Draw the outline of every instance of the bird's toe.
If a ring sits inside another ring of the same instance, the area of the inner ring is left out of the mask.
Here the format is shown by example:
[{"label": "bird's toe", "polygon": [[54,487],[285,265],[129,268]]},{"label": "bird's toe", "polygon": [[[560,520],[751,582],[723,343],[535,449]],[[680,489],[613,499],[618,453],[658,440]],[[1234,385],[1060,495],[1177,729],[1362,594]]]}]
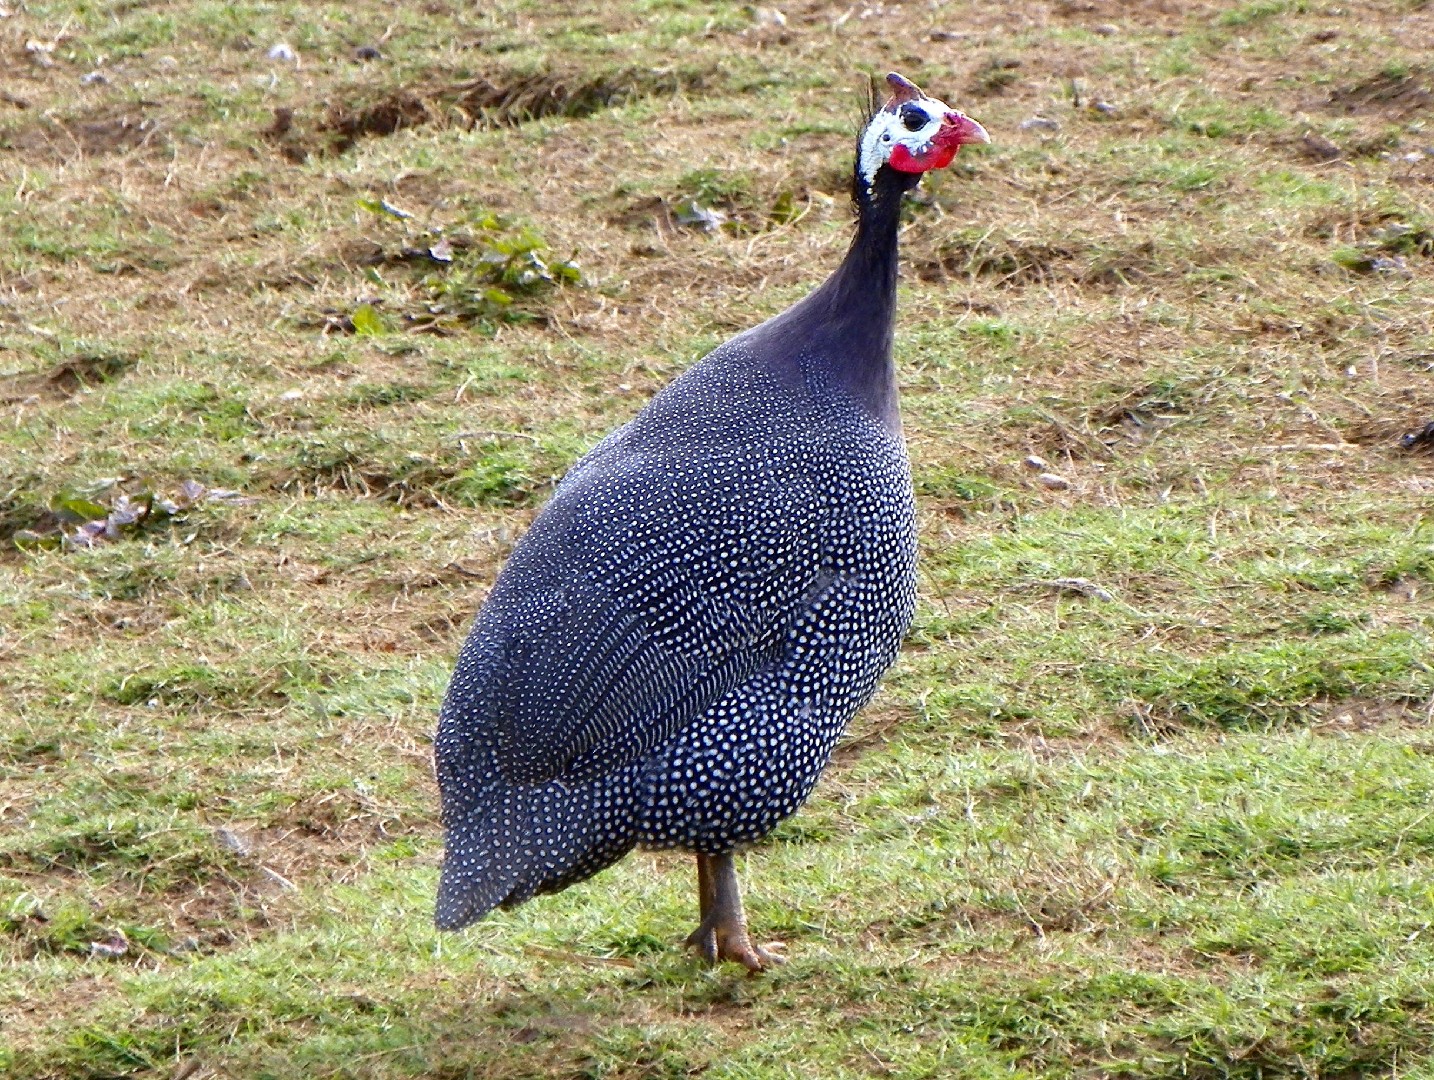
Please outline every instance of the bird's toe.
[{"label": "bird's toe", "polygon": [[699,957],[709,964],[716,964],[720,959],[717,933],[715,928],[704,923],[695,930],[684,939],[684,944],[695,951]]},{"label": "bird's toe", "polygon": [[710,964],[726,961],[740,964],[755,974],[785,963],[785,944],[781,942],[770,942],[760,945],[753,943],[745,928],[732,928],[721,924],[709,925],[704,923],[685,939],[685,944],[694,949],[703,960]]},{"label": "bird's toe", "polygon": [[786,963],[786,957],[781,953],[785,951],[785,945],[780,942],[770,942],[760,946],[751,942],[745,932],[738,939],[725,942],[720,950],[723,959],[731,960],[745,966],[753,975]]}]

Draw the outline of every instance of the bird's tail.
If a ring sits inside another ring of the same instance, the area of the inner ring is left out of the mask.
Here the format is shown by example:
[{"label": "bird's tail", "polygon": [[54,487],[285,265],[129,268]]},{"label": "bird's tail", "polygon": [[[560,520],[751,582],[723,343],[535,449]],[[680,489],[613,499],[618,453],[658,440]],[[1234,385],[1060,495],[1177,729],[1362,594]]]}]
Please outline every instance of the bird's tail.
[{"label": "bird's tail", "polygon": [[462,819],[447,822],[447,838],[437,897],[435,920],[438,929],[457,930],[471,924],[503,902],[532,861],[518,817],[510,809],[517,792],[494,791],[494,804],[476,806]]},{"label": "bird's tail", "polygon": [[635,824],[630,819],[631,783],[609,775],[573,787],[557,781],[525,786],[497,785],[458,819],[447,821],[447,846],[439,884],[435,920],[439,929],[454,930],[470,925],[498,906],[513,907],[542,892],[555,892],[589,877],[624,857],[636,844]]}]

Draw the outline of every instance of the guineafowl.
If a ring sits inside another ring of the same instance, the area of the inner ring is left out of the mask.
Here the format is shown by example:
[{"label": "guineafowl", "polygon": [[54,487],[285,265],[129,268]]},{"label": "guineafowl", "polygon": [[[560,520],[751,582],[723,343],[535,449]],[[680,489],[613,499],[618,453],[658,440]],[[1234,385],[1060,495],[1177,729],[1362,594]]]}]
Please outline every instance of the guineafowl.
[{"label": "guineafowl", "polygon": [[853,181],[858,226],[849,253],[825,283],[793,307],[715,348],[573,466],[503,567],[465,642],[442,708],[434,750],[447,840],[435,918],[449,929],[589,878],[638,846],[691,850],[697,859],[700,925],[686,941],[710,962],[731,959],[756,972],[782,959],[749,937],[732,855],[763,837],[807,799],[842,732],[894,659],[915,606],[915,533],[912,487],[899,416],[892,353],[900,203],[924,172],[948,166],[962,144],[989,141],[981,125],[892,73],[889,101],[871,111],[859,135]]}]

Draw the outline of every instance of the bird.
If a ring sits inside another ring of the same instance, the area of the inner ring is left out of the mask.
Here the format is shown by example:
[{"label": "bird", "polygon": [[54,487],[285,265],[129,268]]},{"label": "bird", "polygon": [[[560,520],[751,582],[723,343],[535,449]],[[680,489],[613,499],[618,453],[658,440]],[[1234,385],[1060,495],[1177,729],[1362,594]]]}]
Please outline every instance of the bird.
[{"label": "bird", "polygon": [[699,925],[685,940],[707,963],[735,962],[756,973],[784,961],[784,945],[754,943],[748,927],[733,855],[764,838],[807,799],[848,723],[896,657],[916,604],[916,536],[913,488],[898,406],[893,350],[901,202],[927,171],[948,167],[962,145],[990,142],[982,125],[892,72],[884,104],[873,94],[857,142],[852,180],[857,229],[845,258],[823,284],[787,310],[723,343],[658,392],[638,414],[575,462],[517,544],[474,619],[441,706],[433,753],[446,838],[434,919],[440,930],[461,929],[498,907],[508,908],[590,878],[636,849],[683,849],[697,858]]}]

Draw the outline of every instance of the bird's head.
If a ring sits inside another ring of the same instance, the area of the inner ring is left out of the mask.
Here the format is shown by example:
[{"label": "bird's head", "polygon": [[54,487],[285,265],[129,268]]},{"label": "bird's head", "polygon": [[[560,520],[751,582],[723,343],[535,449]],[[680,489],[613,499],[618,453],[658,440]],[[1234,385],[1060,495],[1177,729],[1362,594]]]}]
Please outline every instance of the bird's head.
[{"label": "bird's head", "polygon": [[899,173],[912,175],[912,183],[923,173],[948,166],[962,144],[990,142],[989,136],[981,124],[920,90],[916,85],[897,73],[890,73],[886,80],[892,96],[883,106],[874,110],[863,128],[858,149],[857,173],[870,191],[881,168],[885,166]]}]

